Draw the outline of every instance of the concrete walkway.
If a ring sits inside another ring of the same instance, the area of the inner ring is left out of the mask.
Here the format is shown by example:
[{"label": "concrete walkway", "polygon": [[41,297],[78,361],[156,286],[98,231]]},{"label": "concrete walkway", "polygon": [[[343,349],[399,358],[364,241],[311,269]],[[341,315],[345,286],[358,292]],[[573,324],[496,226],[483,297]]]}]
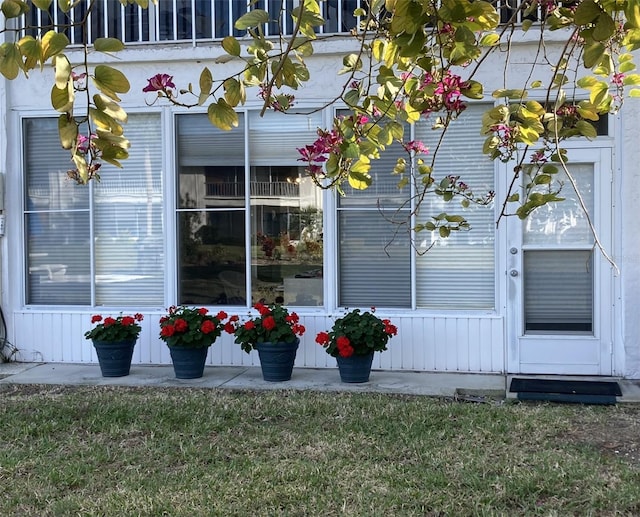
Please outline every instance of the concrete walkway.
[{"label": "concrete walkway", "polygon": [[284,382],[268,382],[264,381],[259,367],[241,367],[207,366],[202,378],[187,380],[176,379],[172,366],[150,366],[132,365],[130,375],[122,377],[108,378],[102,377],[98,364],[36,363],[0,363],[0,384],[32,384],[102,385],[143,386],[219,388],[232,389],[261,390],[287,389],[300,390],[374,392],[445,397],[461,397],[480,398],[484,397],[501,398],[505,397],[505,376],[488,374],[430,373],[395,371],[372,371],[369,383],[360,384],[341,383],[337,369],[294,368],[292,380]]},{"label": "concrete walkway", "polygon": [[[500,399],[510,395],[507,391],[511,376],[496,374],[440,373],[376,370],[372,371],[369,383],[360,384],[341,383],[337,369],[325,369],[295,368],[291,381],[273,383],[264,381],[259,367],[206,366],[203,378],[188,380],[176,379],[171,365],[163,366],[132,365],[129,377],[102,378],[98,364],[40,363],[2,363],[0,367],[0,384],[114,385],[128,386],[191,387],[233,389],[242,390],[273,390],[282,389],[328,391],[372,392],[458,398],[468,400]],[[619,382],[623,395],[617,401],[640,403],[640,382],[621,379],[610,379]],[[590,378],[594,380],[606,380],[601,378]]]}]

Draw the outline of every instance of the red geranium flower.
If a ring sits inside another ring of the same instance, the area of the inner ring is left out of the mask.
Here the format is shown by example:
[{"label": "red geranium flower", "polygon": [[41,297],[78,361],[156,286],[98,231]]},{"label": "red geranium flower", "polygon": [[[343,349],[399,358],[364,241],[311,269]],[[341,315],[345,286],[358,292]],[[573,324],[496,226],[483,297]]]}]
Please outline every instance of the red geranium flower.
[{"label": "red geranium flower", "polygon": [[202,333],[207,334],[211,333],[215,330],[215,326],[214,323],[209,320],[205,320],[201,325],[200,329]]},{"label": "red geranium flower", "polygon": [[274,329],[276,326],[276,322],[273,316],[268,316],[263,320],[262,325],[267,331]]},{"label": "red geranium flower", "polygon": [[321,332],[317,334],[315,341],[320,345],[324,346],[328,344],[330,340],[330,335],[326,332]]},{"label": "red geranium flower", "polygon": [[181,318],[177,318],[174,323],[176,332],[185,332],[188,328],[189,327],[188,322]]}]

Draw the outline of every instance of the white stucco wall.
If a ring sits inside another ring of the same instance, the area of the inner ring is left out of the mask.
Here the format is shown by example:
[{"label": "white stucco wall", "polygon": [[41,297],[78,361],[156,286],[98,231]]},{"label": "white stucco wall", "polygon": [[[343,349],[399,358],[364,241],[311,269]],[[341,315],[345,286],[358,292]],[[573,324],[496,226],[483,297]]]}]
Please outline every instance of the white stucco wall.
[{"label": "white stucco wall", "polygon": [[640,213],[639,209],[640,189],[640,99],[627,99],[622,112],[620,137],[621,171],[618,188],[621,200],[621,217],[619,223],[621,230],[621,253],[619,262],[621,269],[621,330],[625,361],[624,368],[625,376],[632,378],[640,378],[640,240],[639,223]]}]

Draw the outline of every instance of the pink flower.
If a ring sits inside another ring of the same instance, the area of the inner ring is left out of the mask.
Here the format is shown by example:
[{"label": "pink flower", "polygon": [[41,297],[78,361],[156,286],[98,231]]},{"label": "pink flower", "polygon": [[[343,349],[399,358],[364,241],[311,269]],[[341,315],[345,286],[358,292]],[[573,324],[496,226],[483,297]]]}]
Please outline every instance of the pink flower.
[{"label": "pink flower", "polygon": [[156,74],[156,75],[148,79],[148,85],[142,89],[143,92],[149,92],[164,91],[170,88],[175,88],[175,84],[173,82],[173,76],[169,76],[168,74]]}]

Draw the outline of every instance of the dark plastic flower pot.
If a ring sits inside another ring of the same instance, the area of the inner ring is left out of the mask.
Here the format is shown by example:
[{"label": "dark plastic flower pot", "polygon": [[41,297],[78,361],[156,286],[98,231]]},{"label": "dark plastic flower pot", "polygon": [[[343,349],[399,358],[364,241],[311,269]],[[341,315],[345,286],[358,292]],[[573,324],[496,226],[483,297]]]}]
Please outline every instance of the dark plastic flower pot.
[{"label": "dark plastic flower pot", "polygon": [[193,379],[202,377],[209,348],[208,346],[193,348],[194,347],[169,346],[175,374],[176,378],[181,379]]},{"label": "dark plastic flower pot", "polygon": [[257,344],[255,347],[258,351],[264,381],[275,382],[289,381],[291,378],[296,355],[300,340],[296,338],[293,343],[268,343],[268,342]]},{"label": "dark plastic flower pot", "polygon": [[98,359],[101,371],[103,377],[119,377],[129,375],[134,348],[137,340],[134,339],[115,342],[92,340]]},{"label": "dark plastic flower pot", "polygon": [[336,357],[340,375],[342,382],[349,383],[364,383],[369,381],[374,352],[364,355],[354,355],[350,357]]}]

